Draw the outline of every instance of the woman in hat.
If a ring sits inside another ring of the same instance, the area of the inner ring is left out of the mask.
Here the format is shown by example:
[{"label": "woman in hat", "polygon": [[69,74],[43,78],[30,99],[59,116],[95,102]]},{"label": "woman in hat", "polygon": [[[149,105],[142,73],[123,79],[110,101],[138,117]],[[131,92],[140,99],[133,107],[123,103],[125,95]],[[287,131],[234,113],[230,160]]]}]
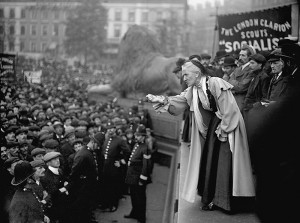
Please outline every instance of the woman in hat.
[{"label": "woman in hat", "polygon": [[50,222],[48,217],[44,215],[41,201],[38,197],[36,193],[28,187],[29,178],[36,172],[28,161],[24,161],[17,164],[14,171],[14,177],[11,183],[13,186],[17,186],[17,189],[11,201],[9,212],[10,223],[35,223]]},{"label": "woman in hat", "polygon": [[183,189],[182,198],[190,202],[194,202],[198,188],[198,194],[202,196],[203,210],[212,210],[215,205],[227,211],[233,211],[232,202],[234,197],[255,197],[255,192],[246,132],[244,121],[240,111],[231,90],[233,86],[221,78],[208,76],[206,70],[200,62],[196,60],[189,60],[182,67],[182,74],[189,87],[179,95],[170,97],[147,95],[147,98],[154,104],[153,106],[157,112],[168,112],[173,115],[180,115],[188,106],[192,113],[191,142],[188,166]]}]

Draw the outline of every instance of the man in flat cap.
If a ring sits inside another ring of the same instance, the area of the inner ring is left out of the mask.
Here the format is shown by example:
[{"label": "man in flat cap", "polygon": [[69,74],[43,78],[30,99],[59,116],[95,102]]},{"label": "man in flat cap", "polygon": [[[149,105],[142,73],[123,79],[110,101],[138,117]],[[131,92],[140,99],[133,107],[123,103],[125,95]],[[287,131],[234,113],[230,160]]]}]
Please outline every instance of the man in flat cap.
[{"label": "man in flat cap", "polygon": [[45,176],[42,176],[40,179],[42,185],[49,195],[51,199],[52,205],[47,211],[47,215],[49,216],[51,220],[55,221],[64,219],[64,214],[67,198],[68,192],[65,187],[67,183],[66,179],[62,173],[62,171],[60,168],[60,161],[59,157],[62,155],[58,152],[51,151],[45,154],[43,159],[47,166],[47,168],[45,171]]},{"label": "man in flat cap", "polygon": [[272,78],[269,87],[268,92],[267,99],[271,102],[277,101],[287,95],[288,89],[289,78],[291,74],[289,71],[289,65],[288,61],[293,59],[292,57],[282,54],[281,49],[275,49],[269,56],[268,61],[270,64],[272,71],[271,70]]},{"label": "man in flat cap", "polygon": [[63,123],[59,121],[55,121],[53,124],[54,132],[54,139],[55,139],[61,144],[63,143],[64,139],[64,127]]},{"label": "man in flat cap", "polygon": [[44,155],[46,154],[46,150],[41,148],[36,148],[31,151],[31,155],[34,161],[37,160],[43,160]]},{"label": "man in flat cap", "polygon": [[263,69],[266,62],[266,58],[262,55],[258,53],[251,56],[250,57],[250,63],[249,67],[251,68],[254,75],[253,79],[252,79],[245,97],[244,104],[244,109],[248,110],[252,108],[257,101],[260,105],[260,102],[266,100],[267,98],[268,89],[270,80],[268,75],[265,73],[264,69]]}]

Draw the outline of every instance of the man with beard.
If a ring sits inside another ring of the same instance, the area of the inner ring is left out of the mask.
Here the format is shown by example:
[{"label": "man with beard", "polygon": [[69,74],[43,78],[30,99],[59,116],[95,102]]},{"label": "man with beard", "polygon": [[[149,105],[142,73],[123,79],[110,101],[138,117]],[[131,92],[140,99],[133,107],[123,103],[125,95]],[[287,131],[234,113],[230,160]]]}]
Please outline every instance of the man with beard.
[{"label": "man with beard", "polygon": [[126,141],[119,136],[116,135],[116,129],[112,122],[108,122],[107,127],[107,132],[105,136],[105,140],[103,146],[101,150],[101,159],[103,163],[102,173],[103,187],[103,204],[102,208],[106,211],[113,212],[117,210],[118,206],[118,201],[121,195],[121,187],[122,183],[120,182],[122,178],[122,170],[121,165],[126,165],[125,159],[130,153],[129,147],[127,145]]},{"label": "man with beard", "polygon": [[248,88],[252,79],[254,75],[253,76],[252,70],[249,65],[250,57],[251,55],[255,54],[255,53],[254,49],[250,46],[244,44],[241,49],[239,55],[238,64],[239,66],[233,73],[229,78],[228,82],[232,85],[233,85],[232,92],[240,109],[240,111],[242,111],[244,106],[244,99],[247,93]]},{"label": "man with beard", "polygon": [[130,214],[123,216],[126,218],[132,218],[137,219],[139,223],[146,223],[146,187],[148,180],[151,168],[151,152],[146,142],[145,141],[147,134],[145,126],[141,124],[137,128],[135,133],[136,143],[132,151],[128,162],[128,166],[127,173],[125,181],[129,186],[131,199],[132,207]]}]

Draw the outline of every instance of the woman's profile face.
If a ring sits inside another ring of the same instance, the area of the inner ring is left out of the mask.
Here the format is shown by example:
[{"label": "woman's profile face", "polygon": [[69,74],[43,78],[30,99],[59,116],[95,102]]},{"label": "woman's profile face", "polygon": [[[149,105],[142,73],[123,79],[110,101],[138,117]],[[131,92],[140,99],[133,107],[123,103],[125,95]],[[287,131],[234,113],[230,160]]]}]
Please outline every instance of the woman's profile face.
[{"label": "woman's profile face", "polygon": [[188,71],[186,71],[182,73],[183,77],[183,79],[186,83],[188,87],[193,86],[197,83],[197,79],[199,74],[197,73],[192,72]]}]

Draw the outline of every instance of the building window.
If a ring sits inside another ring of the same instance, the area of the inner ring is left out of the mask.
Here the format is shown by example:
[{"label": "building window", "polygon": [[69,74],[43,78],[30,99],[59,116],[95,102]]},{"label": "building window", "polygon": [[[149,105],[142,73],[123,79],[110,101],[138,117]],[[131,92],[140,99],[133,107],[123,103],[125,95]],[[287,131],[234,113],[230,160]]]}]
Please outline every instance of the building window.
[{"label": "building window", "polygon": [[48,34],[48,27],[49,26],[45,25],[40,26],[42,27],[42,36],[47,36]]},{"label": "building window", "polygon": [[10,35],[14,35],[15,33],[15,28],[12,24],[9,28],[9,33]]},{"label": "building window", "polygon": [[25,35],[25,26],[23,24],[21,27],[20,33],[21,35]]},{"label": "building window", "polygon": [[15,9],[13,8],[11,8],[9,12],[9,18],[15,18]]},{"label": "building window", "polygon": [[121,10],[116,10],[115,13],[115,21],[121,21],[121,19],[122,15]]},{"label": "building window", "polygon": [[59,19],[59,15],[60,11],[59,10],[55,10],[57,11],[54,11],[54,19]]},{"label": "building window", "polygon": [[41,16],[42,19],[48,19],[48,11],[47,10],[43,10]]},{"label": "building window", "polygon": [[4,18],[4,9],[2,8],[0,8],[0,18]]},{"label": "building window", "polygon": [[9,51],[14,51],[15,49],[14,50],[15,46],[13,41],[9,41]]},{"label": "building window", "polygon": [[36,52],[37,51],[37,47],[35,42],[32,42],[31,45],[31,52]]},{"label": "building window", "polygon": [[134,11],[130,11],[128,15],[128,21],[131,22],[135,22],[135,12]]},{"label": "building window", "polygon": [[31,35],[35,36],[37,34],[37,30],[36,25],[32,25],[31,28]]},{"label": "building window", "polygon": [[20,50],[22,53],[25,49],[25,43],[26,42],[22,41],[20,43]]},{"label": "building window", "polygon": [[45,52],[47,48],[47,44],[48,43],[44,42],[42,44],[42,52]]},{"label": "building window", "polygon": [[38,11],[35,10],[31,11],[31,18],[35,20],[36,18],[37,20],[37,12]]},{"label": "building window", "polygon": [[142,22],[148,22],[148,12],[142,12]]},{"label": "building window", "polygon": [[25,9],[21,9],[21,18],[26,18],[26,13]]},{"label": "building window", "polygon": [[53,27],[53,31],[52,35],[54,36],[58,36],[59,32],[59,25],[58,24],[54,24]]},{"label": "building window", "polygon": [[119,38],[121,35],[121,25],[114,25],[114,36],[115,38]]}]

